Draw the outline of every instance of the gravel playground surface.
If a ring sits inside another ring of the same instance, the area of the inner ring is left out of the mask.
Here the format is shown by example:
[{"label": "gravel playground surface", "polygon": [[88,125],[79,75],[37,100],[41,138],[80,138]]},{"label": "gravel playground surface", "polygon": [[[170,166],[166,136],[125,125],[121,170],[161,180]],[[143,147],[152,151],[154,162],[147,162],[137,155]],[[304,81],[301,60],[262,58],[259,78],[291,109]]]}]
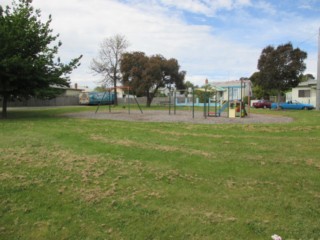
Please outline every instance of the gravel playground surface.
[{"label": "gravel playground surface", "polygon": [[205,118],[203,115],[203,112],[196,112],[193,119],[191,111],[177,111],[175,115],[172,111],[170,116],[168,111],[158,110],[152,110],[144,111],[143,114],[138,110],[133,110],[129,112],[124,110],[122,111],[116,111],[112,112],[104,111],[100,111],[95,114],[95,112],[86,112],[65,114],[65,116],[77,118],[96,119],[120,120],[123,121],[150,122],[166,122],[204,124],[239,124],[262,123],[288,123],[293,121],[293,119],[289,117],[283,117],[271,115],[259,114],[254,114],[250,113],[250,116],[243,118],[228,118],[225,112],[221,117],[209,117]]}]

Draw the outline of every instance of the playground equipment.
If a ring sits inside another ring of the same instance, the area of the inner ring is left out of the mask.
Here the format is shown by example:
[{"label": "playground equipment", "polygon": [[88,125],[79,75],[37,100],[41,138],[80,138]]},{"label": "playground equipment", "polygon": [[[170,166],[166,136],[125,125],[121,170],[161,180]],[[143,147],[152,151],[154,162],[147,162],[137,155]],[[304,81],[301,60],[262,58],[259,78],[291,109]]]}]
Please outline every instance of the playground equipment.
[{"label": "playground equipment", "polygon": [[[207,86],[203,88],[197,88],[179,89],[169,90],[169,97],[168,106],[169,114],[170,116],[173,108],[173,114],[176,114],[177,107],[192,107],[192,117],[194,118],[195,107],[203,107],[204,116],[205,118],[210,117],[220,117],[222,112],[226,107],[222,105],[222,101],[218,92],[225,91],[224,89],[210,86]],[[196,93],[200,94],[201,101],[200,103],[199,96],[196,99]],[[178,98],[177,93],[184,93],[184,95],[179,97]],[[223,110],[222,107],[223,106]]]},{"label": "playground equipment", "polygon": [[[175,89],[170,87],[168,89],[169,94],[165,101],[160,101],[160,105],[164,105],[168,106],[169,115],[173,114],[176,115],[177,107],[188,107],[187,110],[192,109],[192,118],[195,118],[195,107],[203,107],[203,114],[204,118],[211,117],[220,117],[225,110],[228,118],[240,117],[244,117],[248,115],[243,100],[243,88],[245,88],[245,84],[241,81],[241,85],[238,86],[224,87],[213,86],[208,84],[205,87],[201,88]],[[123,86],[125,87],[117,87],[124,90],[128,112],[130,115],[130,104],[133,99],[139,108],[141,113],[143,112],[136,97],[134,95],[130,95],[130,87]],[[109,102],[112,101],[112,92],[116,88],[108,88],[101,97],[95,113],[97,113],[101,104],[104,104],[104,100],[109,98]],[[111,104],[109,104],[109,112],[111,112]]]},{"label": "playground equipment", "polygon": [[247,116],[247,113],[245,107],[245,103],[244,105],[243,101],[238,100],[234,100],[229,102],[229,112],[228,117],[231,118],[239,117],[241,118]]},{"label": "playground equipment", "polygon": [[114,105],[114,95],[113,93],[115,89],[122,89],[124,92],[126,96],[126,100],[127,104],[128,114],[130,114],[130,109],[131,103],[130,99],[132,99],[133,98],[139,109],[142,115],[143,113],[143,112],[139,104],[135,95],[132,95],[132,98],[130,98],[130,87],[128,86],[124,86],[120,87],[112,88],[107,88],[105,92],[101,93],[101,95],[102,95],[98,104],[97,103],[97,108],[95,112],[96,115],[100,107],[100,105],[104,104],[105,100],[108,96],[113,96],[113,99],[112,104],[109,104],[109,113],[111,113],[111,107],[113,103]]},{"label": "playground equipment", "polygon": [[[170,91],[169,92],[169,115],[171,115],[171,104],[173,107],[173,111],[174,115],[176,115],[177,107],[181,106],[186,107],[192,107],[193,117],[194,119],[194,108],[196,105],[194,95],[194,90],[193,88],[190,88],[186,89],[174,89]],[[179,99],[181,99],[181,97],[177,97],[177,93],[183,93],[184,95],[184,102],[180,102]]]},{"label": "playground equipment", "polygon": [[196,90],[198,91],[202,91],[203,93],[203,100],[204,98],[203,108],[204,116],[205,118],[210,117],[220,117],[223,110],[221,110],[222,108],[222,101],[219,92],[224,91],[226,91],[224,89],[208,85],[203,88],[200,88]]},{"label": "playground equipment", "polygon": [[[242,82],[244,81],[241,81],[239,86],[237,86],[227,87],[228,101],[227,99],[228,105],[228,117],[231,118],[239,117],[241,118],[247,116],[248,116],[248,114],[245,108],[245,104],[243,101],[243,91],[245,88],[245,83]],[[249,113],[250,111],[250,103],[249,105]]]},{"label": "playground equipment", "polygon": [[[188,89],[188,97],[184,98],[182,102],[177,100],[179,99],[176,96],[177,92],[187,90],[178,90],[170,91],[169,96],[169,114],[171,114],[171,106],[173,106],[174,114],[176,114],[176,106],[192,106],[192,115],[194,119],[194,112],[195,106],[203,107],[203,115],[205,118],[210,117],[221,117],[222,113],[227,109],[227,115],[229,118],[238,117],[244,117],[248,115],[248,114],[245,108],[245,104],[243,101],[243,92],[245,88],[245,83],[241,80],[239,85],[224,87],[213,86],[207,84],[204,88]],[[199,100],[199,96],[201,96],[201,103]],[[171,98],[173,97],[174,101],[172,103]],[[198,94],[198,98],[194,97]],[[193,97],[189,97],[190,94]],[[250,109],[247,111],[250,112]]]}]

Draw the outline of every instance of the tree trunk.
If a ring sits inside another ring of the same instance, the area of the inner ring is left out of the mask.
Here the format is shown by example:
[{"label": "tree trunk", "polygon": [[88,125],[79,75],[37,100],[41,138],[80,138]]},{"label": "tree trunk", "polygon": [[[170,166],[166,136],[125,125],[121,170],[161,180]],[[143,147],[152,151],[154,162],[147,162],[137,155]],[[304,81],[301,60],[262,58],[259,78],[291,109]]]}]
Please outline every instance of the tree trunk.
[{"label": "tree trunk", "polygon": [[7,117],[7,104],[8,98],[6,94],[3,95],[2,111],[2,115],[1,115],[3,119],[6,119]]},{"label": "tree trunk", "polygon": [[146,106],[149,107],[151,107],[151,104],[153,99],[149,94],[147,97],[147,102]]},{"label": "tree trunk", "polygon": [[114,105],[118,105],[117,96],[117,83],[115,79],[114,80]]},{"label": "tree trunk", "polygon": [[277,109],[280,110],[280,103],[281,93],[279,89],[277,99]]},{"label": "tree trunk", "polygon": [[146,96],[147,96],[147,104],[146,105],[147,107],[151,107],[151,104],[154,97],[154,94],[148,92]]}]

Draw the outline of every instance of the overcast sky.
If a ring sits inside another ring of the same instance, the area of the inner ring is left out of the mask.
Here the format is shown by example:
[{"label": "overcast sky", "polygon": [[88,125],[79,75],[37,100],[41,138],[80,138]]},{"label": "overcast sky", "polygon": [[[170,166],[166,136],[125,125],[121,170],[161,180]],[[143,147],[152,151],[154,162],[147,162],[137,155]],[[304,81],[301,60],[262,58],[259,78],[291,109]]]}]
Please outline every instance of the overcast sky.
[{"label": "overcast sky", "polygon": [[[130,43],[129,51],[142,51],[148,55],[160,54],[167,58],[177,58],[182,70],[188,71],[185,79],[202,86],[206,78],[210,81],[218,81],[237,80],[241,77],[250,77],[257,69],[257,62],[263,48],[269,45],[277,46],[290,41],[294,47],[298,47],[308,53],[306,73],[312,73],[316,78],[317,66],[318,38],[320,23],[320,0],[33,0],[33,5],[42,11],[42,16],[45,21],[51,13],[53,20],[51,26],[55,33],[59,33],[63,44],[59,54],[62,60],[66,62],[73,58],[83,54],[81,66],[72,73],[71,78],[72,83],[76,83],[94,88],[101,77],[95,75],[90,71],[89,66],[92,59],[97,56],[100,44],[105,38],[120,34],[124,35]],[[1,6],[11,4],[12,0],[1,0]]]}]

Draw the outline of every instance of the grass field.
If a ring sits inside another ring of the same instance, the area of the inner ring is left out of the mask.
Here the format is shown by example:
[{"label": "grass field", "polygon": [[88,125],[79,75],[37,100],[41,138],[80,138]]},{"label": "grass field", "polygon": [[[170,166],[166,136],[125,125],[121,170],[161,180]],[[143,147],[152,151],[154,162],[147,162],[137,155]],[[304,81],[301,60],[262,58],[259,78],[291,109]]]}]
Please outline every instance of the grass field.
[{"label": "grass field", "polygon": [[[271,235],[277,234],[286,239],[320,239],[320,111],[288,111],[271,113],[293,117],[295,121],[289,124],[223,125],[207,125],[110,121],[66,118],[61,113],[84,110],[89,108],[54,109],[9,112],[10,120],[0,120],[0,205],[0,239],[258,239],[271,239]],[[271,111],[255,110],[255,112],[265,114]]]}]

